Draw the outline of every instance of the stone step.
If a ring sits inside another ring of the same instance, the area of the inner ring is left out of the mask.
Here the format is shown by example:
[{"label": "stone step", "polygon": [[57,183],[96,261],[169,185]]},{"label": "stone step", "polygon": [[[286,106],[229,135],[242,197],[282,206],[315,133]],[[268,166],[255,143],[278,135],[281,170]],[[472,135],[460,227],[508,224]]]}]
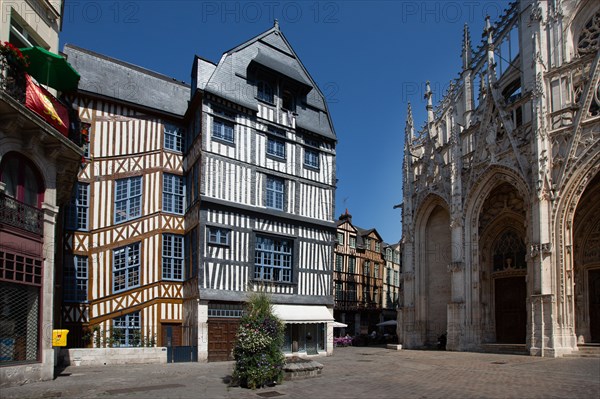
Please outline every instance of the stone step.
[{"label": "stone step", "polygon": [[582,345],[578,345],[578,351],[564,356],[565,357],[585,357],[600,358],[600,344],[586,344]]},{"label": "stone step", "polygon": [[482,347],[483,352],[487,353],[506,354],[528,355],[529,353],[527,349],[525,344],[483,344]]}]

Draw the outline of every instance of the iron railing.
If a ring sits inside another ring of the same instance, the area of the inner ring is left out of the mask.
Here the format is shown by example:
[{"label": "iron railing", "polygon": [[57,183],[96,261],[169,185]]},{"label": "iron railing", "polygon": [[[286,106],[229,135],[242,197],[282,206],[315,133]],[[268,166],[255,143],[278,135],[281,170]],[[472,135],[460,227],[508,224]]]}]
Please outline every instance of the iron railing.
[{"label": "iron railing", "polygon": [[[9,61],[5,55],[0,53],[0,90],[3,91],[15,100],[25,106],[26,100],[26,76],[23,68],[20,64]],[[86,144],[88,139],[87,132],[88,134],[89,124],[82,124],[79,118],[78,113],[63,97],[57,98],[49,94],[67,109],[69,116],[69,120],[68,139],[77,145],[82,146]]]},{"label": "iron railing", "polygon": [[21,202],[4,194],[0,194],[0,224],[5,224],[39,235],[43,235],[43,214],[41,210]]}]

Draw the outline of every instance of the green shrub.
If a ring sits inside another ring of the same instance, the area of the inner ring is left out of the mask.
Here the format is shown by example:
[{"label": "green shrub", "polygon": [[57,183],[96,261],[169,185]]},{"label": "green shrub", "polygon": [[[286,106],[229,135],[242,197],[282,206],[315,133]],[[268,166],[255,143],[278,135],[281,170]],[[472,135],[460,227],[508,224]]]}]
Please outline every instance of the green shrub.
[{"label": "green shrub", "polygon": [[284,337],[284,324],[273,314],[270,300],[266,293],[261,292],[252,294],[250,298],[244,315],[241,319],[234,350],[235,366],[233,374],[233,383],[253,389],[276,383],[280,383],[283,378],[283,369],[285,358],[281,350]]}]

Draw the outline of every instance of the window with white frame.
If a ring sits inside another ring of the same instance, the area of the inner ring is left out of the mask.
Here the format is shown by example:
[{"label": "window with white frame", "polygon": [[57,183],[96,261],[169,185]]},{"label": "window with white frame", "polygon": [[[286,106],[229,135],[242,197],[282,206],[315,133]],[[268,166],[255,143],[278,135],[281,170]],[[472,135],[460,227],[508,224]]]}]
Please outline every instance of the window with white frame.
[{"label": "window with white frame", "polygon": [[254,276],[255,280],[279,282],[292,282],[292,262],[293,258],[292,249],[292,241],[287,239],[263,236],[256,235],[255,248],[255,265]]},{"label": "window with white frame", "polygon": [[141,346],[141,328],[140,311],[117,317],[113,319],[112,332],[112,337],[116,342],[117,346],[122,347],[134,347]]},{"label": "window with white frame", "polygon": [[272,176],[267,176],[266,181],[265,204],[266,207],[280,210],[284,210],[284,206],[285,186],[284,180],[280,178]]},{"label": "window with white frame", "polygon": [[209,245],[220,245],[229,246],[229,238],[231,229],[217,227],[211,226],[207,226],[207,233],[208,241],[207,239]]},{"label": "window with white frame", "polygon": [[337,232],[337,244],[340,245],[344,245],[344,233],[342,232]]},{"label": "window with white frame", "polygon": [[225,141],[230,143],[234,143],[234,123],[232,122],[216,118],[213,119],[212,134],[212,138]]},{"label": "window with white frame", "polygon": [[185,207],[185,188],[184,179],[182,176],[164,173],[163,176],[163,211],[172,213],[183,214]]},{"label": "window with white frame", "polygon": [[114,218],[116,223],[118,223],[136,218],[141,216],[142,183],[142,177],[140,176],[115,180],[115,214]]},{"label": "window with white frame", "polygon": [[184,236],[171,234],[163,234],[162,253],[162,279],[182,281],[183,280],[184,260]]},{"label": "window with white frame", "polygon": [[182,129],[175,126],[171,124],[165,123],[164,126],[164,145],[165,149],[166,149],[178,152],[182,152],[183,148],[183,138]]},{"label": "window with white frame", "polygon": [[286,156],[285,145],[284,141],[271,137],[267,137],[267,154],[278,158],[285,159]]},{"label": "window with white frame", "polygon": [[304,165],[311,168],[319,168],[319,152],[316,150],[309,148],[305,148],[304,151]]},{"label": "window with white frame", "polygon": [[79,255],[71,255],[73,261],[66,263],[64,270],[64,300],[67,302],[86,302],[88,298],[88,257]]},{"label": "window with white frame", "polygon": [[138,242],[113,250],[113,292],[115,293],[140,286],[140,243]]},{"label": "window with white frame", "polygon": [[375,243],[375,251],[379,253],[380,251],[381,253],[381,242],[377,241]]},{"label": "window with white frame", "polygon": [[66,213],[67,215],[67,229],[80,230],[87,230],[88,228],[89,191],[89,184],[77,182],[74,188],[74,192],[72,196]]}]

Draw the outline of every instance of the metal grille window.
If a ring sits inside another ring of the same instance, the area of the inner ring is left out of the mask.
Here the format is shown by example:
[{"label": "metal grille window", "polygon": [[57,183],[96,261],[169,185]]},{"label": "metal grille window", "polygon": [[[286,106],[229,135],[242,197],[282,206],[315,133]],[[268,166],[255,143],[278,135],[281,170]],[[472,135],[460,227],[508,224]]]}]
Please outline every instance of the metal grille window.
[{"label": "metal grille window", "polygon": [[140,176],[134,177],[116,180],[115,193],[115,223],[118,223],[136,218],[141,216],[142,179],[141,175]]},{"label": "metal grille window", "polygon": [[184,254],[184,237],[179,235],[167,234],[163,234],[162,263],[162,278],[165,279],[183,281]]},{"label": "metal grille window", "polygon": [[261,280],[279,282],[292,282],[292,242],[289,240],[259,236],[257,235],[255,249],[255,266],[254,279]]},{"label": "metal grille window", "polygon": [[89,184],[77,182],[74,188],[74,192],[69,204],[67,212],[67,228],[75,230],[88,230],[88,219],[89,197]]},{"label": "metal grille window", "polygon": [[285,143],[281,140],[269,137],[267,143],[267,154],[283,159],[285,159],[286,154],[285,149]]},{"label": "metal grille window", "polygon": [[270,176],[267,176],[266,187],[266,194],[265,203],[266,207],[280,210],[284,210],[284,183],[283,179],[278,178]]},{"label": "metal grille window", "polygon": [[70,302],[83,302],[87,301],[88,287],[88,256],[73,255],[72,258],[72,262],[65,265],[64,278],[64,300]]},{"label": "metal grille window", "polygon": [[19,362],[39,360],[39,350],[38,346],[40,330],[39,317],[40,287],[0,281],[0,366],[8,365]]},{"label": "metal grille window", "polygon": [[232,122],[226,121],[219,119],[214,119],[213,122],[212,133],[212,137],[218,139],[226,141],[232,143],[234,142],[234,125]]},{"label": "metal grille window", "polygon": [[130,314],[124,315],[113,319],[113,338],[119,347],[135,347],[141,345],[141,333],[140,312],[135,312]]},{"label": "metal grille window", "polygon": [[208,244],[221,245],[229,245],[229,237],[231,230],[229,229],[215,227],[207,227]]},{"label": "metal grille window", "polygon": [[243,309],[241,305],[233,304],[210,304],[208,310],[208,317],[215,317],[234,318],[238,318],[242,317],[243,313]]},{"label": "metal grille window", "polygon": [[183,146],[183,138],[182,129],[170,124],[164,124],[164,145],[165,149],[171,150],[173,151],[182,152]]},{"label": "metal grille window", "polygon": [[130,245],[113,250],[113,291],[114,293],[135,287],[140,286],[140,243],[135,243]]},{"label": "metal grille window", "polygon": [[29,257],[21,254],[17,254],[10,252],[0,251],[0,280],[2,280],[38,286],[42,284],[42,259],[40,258]]},{"label": "metal grille window", "polygon": [[163,178],[163,211],[173,213],[180,214],[184,214],[185,187],[184,180],[182,176],[164,173]]}]

